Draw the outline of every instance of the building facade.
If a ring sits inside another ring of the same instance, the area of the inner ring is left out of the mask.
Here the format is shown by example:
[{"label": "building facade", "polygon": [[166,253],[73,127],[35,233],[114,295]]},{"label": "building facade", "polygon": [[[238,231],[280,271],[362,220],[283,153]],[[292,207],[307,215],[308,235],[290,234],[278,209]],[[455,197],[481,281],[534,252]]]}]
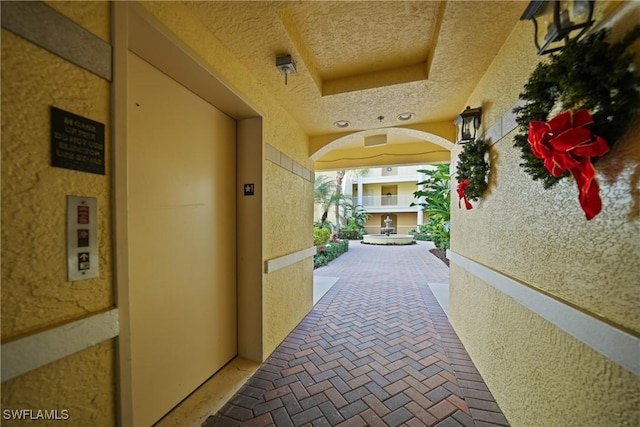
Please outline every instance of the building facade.
[{"label": "building facade", "polygon": [[365,232],[372,234],[380,233],[380,228],[385,226],[384,221],[388,215],[395,229],[395,233],[404,234],[417,230],[424,220],[422,209],[419,205],[410,206],[420,201],[414,197],[413,193],[419,189],[418,183],[425,178],[417,171],[425,167],[417,166],[391,166],[368,169],[367,174],[359,174],[355,176],[347,174],[345,181],[345,194],[351,197],[354,203],[362,206],[370,216],[365,225]]}]

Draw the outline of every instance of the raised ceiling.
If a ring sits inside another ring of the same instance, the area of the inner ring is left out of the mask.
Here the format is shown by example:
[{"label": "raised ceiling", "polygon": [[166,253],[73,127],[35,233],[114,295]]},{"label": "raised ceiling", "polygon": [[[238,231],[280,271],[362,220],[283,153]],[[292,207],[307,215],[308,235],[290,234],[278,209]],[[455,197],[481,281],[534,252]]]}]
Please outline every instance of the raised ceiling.
[{"label": "raised ceiling", "polygon": [[[400,126],[451,121],[464,109],[466,100],[515,26],[528,3],[521,1],[427,1],[189,1],[184,3],[203,23],[240,61],[302,127],[310,137],[316,137]],[[289,76],[287,85],[275,66],[275,56],[289,53],[295,62],[298,73]],[[396,116],[410,111],[416,115],[408,122],[400,121]],[[349,129],[338,129],[333,125],[338,120],[349,120]]]}]

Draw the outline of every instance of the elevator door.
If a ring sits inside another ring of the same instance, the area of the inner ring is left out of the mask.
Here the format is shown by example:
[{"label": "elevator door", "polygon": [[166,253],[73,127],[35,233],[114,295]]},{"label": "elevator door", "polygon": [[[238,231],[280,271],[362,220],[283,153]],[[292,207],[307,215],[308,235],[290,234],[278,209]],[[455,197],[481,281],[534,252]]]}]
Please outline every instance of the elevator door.
[{"label": "elevator door", "polygon": [[237,354],[236,276],[235,147],[235,121],[134,54],[129,52],[127,87],[127,131],[128,231],[132,392],[134,426],[152,425]]}]

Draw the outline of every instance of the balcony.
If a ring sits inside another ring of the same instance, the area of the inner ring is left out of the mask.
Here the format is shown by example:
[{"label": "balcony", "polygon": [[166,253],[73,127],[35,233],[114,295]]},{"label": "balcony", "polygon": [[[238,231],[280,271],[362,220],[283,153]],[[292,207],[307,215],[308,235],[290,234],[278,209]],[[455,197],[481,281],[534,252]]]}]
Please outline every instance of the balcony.
[{"label": "balcony", "polygon": [[388,209],[397,210],[399,209],[407,211],[416,211],[418,207],[410,207],[410,203],[415,203],[417,199],[411,194],[401,194],[399,195],[391,195],[363,196],[362,200],[362,204],[365,209],[369,211],[373,209]]}]

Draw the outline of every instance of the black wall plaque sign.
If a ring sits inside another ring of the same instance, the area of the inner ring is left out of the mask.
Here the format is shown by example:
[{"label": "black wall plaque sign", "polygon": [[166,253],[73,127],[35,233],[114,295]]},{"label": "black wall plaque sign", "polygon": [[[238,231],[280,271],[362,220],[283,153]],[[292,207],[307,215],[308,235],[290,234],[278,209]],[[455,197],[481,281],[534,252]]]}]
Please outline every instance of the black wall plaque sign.
[{"label": "black wall plaque sign", "polygon": [[244,195],[247,196],[253,196],[254,194],[254,188],[255,188],[253,183],[249,183],[251,184],[244,184]]},{"label": "black wall plaque sign", "polygon": [[51,166],[104,175],[105,171],[105,125],[81,116],[51,106]]}]

